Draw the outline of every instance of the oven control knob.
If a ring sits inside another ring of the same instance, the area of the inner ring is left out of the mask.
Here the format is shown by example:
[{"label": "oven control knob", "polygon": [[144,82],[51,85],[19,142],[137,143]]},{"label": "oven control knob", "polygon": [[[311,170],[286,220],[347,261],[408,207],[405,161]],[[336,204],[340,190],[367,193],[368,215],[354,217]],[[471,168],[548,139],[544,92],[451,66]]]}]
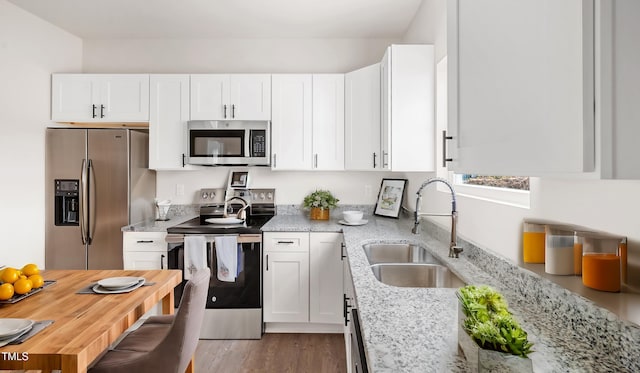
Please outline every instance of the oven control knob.
[{"label": "oven control knob", "polygon": [[203,192],[202,195],[202,199],[206,199],[208,198],[208,194],[207,192]]},{"label": "oven control knob", "polygon": [[273,193],[269,192],[267,195],[267,199],[272,200],[273,198]]},{"label": "oven control knob", "polygon": [[213,296],[212,298],[211,296],[211,301],[214,302],[218,301],[217,300],[217,297]]},{"label": "oven control knob", "polygon": [[260,193],[260,199],[263,200],[265,199],[265,193]]}]

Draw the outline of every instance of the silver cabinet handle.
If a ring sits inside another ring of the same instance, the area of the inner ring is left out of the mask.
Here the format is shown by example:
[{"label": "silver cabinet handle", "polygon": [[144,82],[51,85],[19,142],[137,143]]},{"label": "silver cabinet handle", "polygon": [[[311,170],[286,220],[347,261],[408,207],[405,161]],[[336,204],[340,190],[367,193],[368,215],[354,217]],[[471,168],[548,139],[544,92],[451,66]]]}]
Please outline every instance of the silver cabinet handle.
[{"label": "silver cabinet handle", "polygon": [[235,104],[232,104],[231,107],[231,118],[235,118]]},{"label": "silver cabinet handle", "polygon": [[227,104],[223,105],[223,118],[225,118],[226,120],[227,116],[227,105],[225,105]]},{"label": "silver cabinet handle", "polygon": [[318,153],[314,154],[314,168],[318,168],[318,154],[316,154]]},{"label": "silver cabinet handle", "polygon": [[446,167],[446,162],[450,162],[454,160],[451,158],[447,158],[447,152],[446,148],[447,140],[450,140],[454,138],[451,136],[447,136],[446,131],[447,130],[443,130],[442,133],[442,167]]},{"label": "silver cabinet handle", "polygon": [[294,244],[294,242],[292,241],[277,241],[278,244]]},{"label": "silver cabinet handle", "polygon": [[268,265],[269,261],[268,258],[268,254],[266,254],[266,258],[265,262],[266,266],[266,271],[270,270],[269,269]]},{"label": "silver cabinet handle", "polygon": [[96,118],[96,111],[97,107],[94,103],[92,106],[92,118]]},{"label": "silver cabinet handle", "polygon": [[162,254],[160,260],[161,258],[160,263],[160,269],[164,269],[164,260],[165,256],[166,255]]},{"label": "silver cabinet handle", "polygon": [[384,168],[388,167],[388,152],[384,152],[383,150],[382,155],[382,167]]},{"label": "silver cabinet handle", "polygon": [[273,157],[273,168],[276,168],[277,167],[276,160],[276,155],[274,152]]},{"label": "silver cabinet handle", "polygon": [[376,158],[377,160],[377,155],[374,151],[373,153],[373,167],[374,169],[377,167]]},{"label": "silver cabinet handle", "polygon": [[100,118],[104,118],[105,117],[104,112],[105,107],[104,105],[100,105]]}]

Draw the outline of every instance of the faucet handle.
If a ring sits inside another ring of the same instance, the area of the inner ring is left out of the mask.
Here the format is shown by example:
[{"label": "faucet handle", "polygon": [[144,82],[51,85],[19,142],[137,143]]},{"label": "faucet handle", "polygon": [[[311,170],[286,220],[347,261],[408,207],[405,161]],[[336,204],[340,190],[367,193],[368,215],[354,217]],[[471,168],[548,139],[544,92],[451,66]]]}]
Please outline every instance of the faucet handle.
[{"label": "faucet handle", "polygon": [[463,252],[463,248],[459,246],[452,246],[450,249],[449,253],[449,257],[455,258],[459,258],[459,253]]}]

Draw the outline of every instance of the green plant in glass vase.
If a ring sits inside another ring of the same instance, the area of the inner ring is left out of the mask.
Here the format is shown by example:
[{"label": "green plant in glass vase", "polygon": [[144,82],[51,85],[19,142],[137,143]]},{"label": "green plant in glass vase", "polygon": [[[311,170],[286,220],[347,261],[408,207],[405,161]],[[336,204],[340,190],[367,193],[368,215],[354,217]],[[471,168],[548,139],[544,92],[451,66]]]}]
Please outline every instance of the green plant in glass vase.
[{"label": "green plant in glass vase", "polygon": [[329,190],[316,190],[315,191],[306,196],[303,201],[303,207],[311,210],[310,217],[313,220],[329,220],[329,210],[336,207],[339,199],[335,198]]}]

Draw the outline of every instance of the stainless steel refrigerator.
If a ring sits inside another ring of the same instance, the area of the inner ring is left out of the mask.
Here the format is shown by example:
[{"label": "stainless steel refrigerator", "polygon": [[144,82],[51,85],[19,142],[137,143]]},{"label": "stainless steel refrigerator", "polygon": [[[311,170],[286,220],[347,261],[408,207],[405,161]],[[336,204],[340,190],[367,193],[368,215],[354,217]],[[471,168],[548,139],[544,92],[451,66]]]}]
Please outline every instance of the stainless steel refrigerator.
[{"label": "stainless steel refrigerator", "polygon": [[148,132],[143,130],[123,129],[96,129],[48,128],[46,132],[46,169],[45,269],[123,269],[122,227],[131,224],[155,218],[154,202],[156,177],[154,171],[148,169]]}]

